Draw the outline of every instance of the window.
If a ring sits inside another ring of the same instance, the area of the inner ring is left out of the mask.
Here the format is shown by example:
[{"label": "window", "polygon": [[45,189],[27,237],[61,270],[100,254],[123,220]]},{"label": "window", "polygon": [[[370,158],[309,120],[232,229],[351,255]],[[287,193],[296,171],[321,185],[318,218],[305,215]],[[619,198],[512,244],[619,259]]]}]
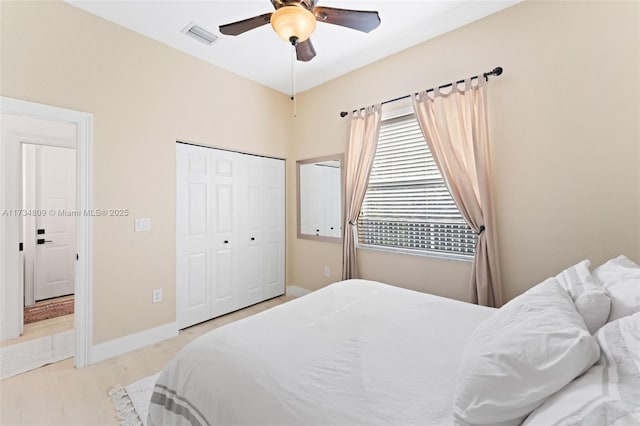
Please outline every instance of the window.
[{"label": "window", "polygon": [[462,217],[435,163],[415,116],[411,114],[382,121],[378,145],[373,164],[369,184],[358,221],[358,241],[360,245],[421,253],[439,254],[454,257],[470,257],[474,255],[477,236]]}]

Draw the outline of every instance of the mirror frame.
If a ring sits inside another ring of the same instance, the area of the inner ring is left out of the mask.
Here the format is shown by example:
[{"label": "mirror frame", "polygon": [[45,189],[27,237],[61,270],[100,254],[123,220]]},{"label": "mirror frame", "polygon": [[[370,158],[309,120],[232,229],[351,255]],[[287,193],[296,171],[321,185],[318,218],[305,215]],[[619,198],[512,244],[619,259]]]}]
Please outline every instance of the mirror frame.
[{"label": "mirror frame", "polygon": [[334,160],[340,161],[340,204],[341,230],[344,230],[344,200],[345,202],[344,185],[345,173],[344,154],[340,153],[340,154],[329,155],[305,159],[296,161],[296,201],[297,233],[297,238],[302,239],[307,239],[312,240],[339,243],[343,241],[342,232],[340,237],[319,236],[301,233],[301,220],[300,173],[300,166],[302,165],[327,161]]}]

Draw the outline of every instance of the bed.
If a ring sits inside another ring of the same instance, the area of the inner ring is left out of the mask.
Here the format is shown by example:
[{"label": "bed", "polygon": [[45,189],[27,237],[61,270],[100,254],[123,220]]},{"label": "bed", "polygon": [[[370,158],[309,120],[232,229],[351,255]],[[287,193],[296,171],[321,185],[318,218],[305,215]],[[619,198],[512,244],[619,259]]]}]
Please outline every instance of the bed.
[{"label": "bed", "polygon": [[[574,275],[561,275],[545,281],[498,310],[364,280],[345,280],[255,315],[214,330],[190,343],[165,367],[154,388],[149,411],[148,425],[388,425],[555,424],[553,418],[565,416],[563,400],[559,408],[552,403],[566,386],[600,364],[602,372],[611,367],[614,355],[600,349],[599,337],[590,333],[573,297],[584,296],[584,287],[570,288]],[[612,404],[624,421],[640,421],[640,345],[637,358],[627,354],[624,369],[635,363],[639,373],[623,384],[626,390]],[[627,316],[625,325],[608,331],[619,341],[639,339],[632,331],[640,327],[640,314]],[[582,402],[570,410],[587,417],[605,392],[610,399],[610,390],[595,390],[589,395],[593,406],[587,410]],[[602,383],[601,376],[611,376],[603,373],[590,378],[593,383]],[[551,299],[557,308],[547,311]],[[637,394],[639,400],[629,402]]]}]

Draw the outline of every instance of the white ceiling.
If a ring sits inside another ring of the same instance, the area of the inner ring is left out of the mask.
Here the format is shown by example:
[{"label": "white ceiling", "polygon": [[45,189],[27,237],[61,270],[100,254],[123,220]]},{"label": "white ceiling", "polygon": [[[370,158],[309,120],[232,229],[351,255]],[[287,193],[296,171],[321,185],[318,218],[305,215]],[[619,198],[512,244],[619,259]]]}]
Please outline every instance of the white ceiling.
[{"label": "white ceiling", "polygon": [[[235,37],[220,34],[217,26],[273,11],[270,0],[239,0],[231,1],[209,0],[192,1],[184,0],[66,0],[68,3],[244,77],[287,94],[292,93],[292,47],[278,37],[268,24]],[[311,38],[317,53],[316,57],[308,63],[295,61],[296,92],[302,92],[363,66],[508,7],[523,0],[453,0],[435,1],[431,0],[413,1],[320,0],[318,5],[345,9],[378,10],[382,25],[368,34],[346,28],[319,22]],[[204,45],[180,32],[192,22],[220,37],[211,46]]]}]

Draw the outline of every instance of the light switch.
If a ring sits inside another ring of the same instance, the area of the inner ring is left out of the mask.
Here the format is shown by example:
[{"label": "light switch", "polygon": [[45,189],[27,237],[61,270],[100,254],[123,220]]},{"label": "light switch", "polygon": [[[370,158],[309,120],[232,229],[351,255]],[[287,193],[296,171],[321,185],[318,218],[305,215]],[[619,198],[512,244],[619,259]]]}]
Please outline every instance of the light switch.
[{"label": "light switch", "polygon": [[149,218],[136,218],[135,221],[135,231],[138,232],[147,232],[151,230],[151,219]]}]

